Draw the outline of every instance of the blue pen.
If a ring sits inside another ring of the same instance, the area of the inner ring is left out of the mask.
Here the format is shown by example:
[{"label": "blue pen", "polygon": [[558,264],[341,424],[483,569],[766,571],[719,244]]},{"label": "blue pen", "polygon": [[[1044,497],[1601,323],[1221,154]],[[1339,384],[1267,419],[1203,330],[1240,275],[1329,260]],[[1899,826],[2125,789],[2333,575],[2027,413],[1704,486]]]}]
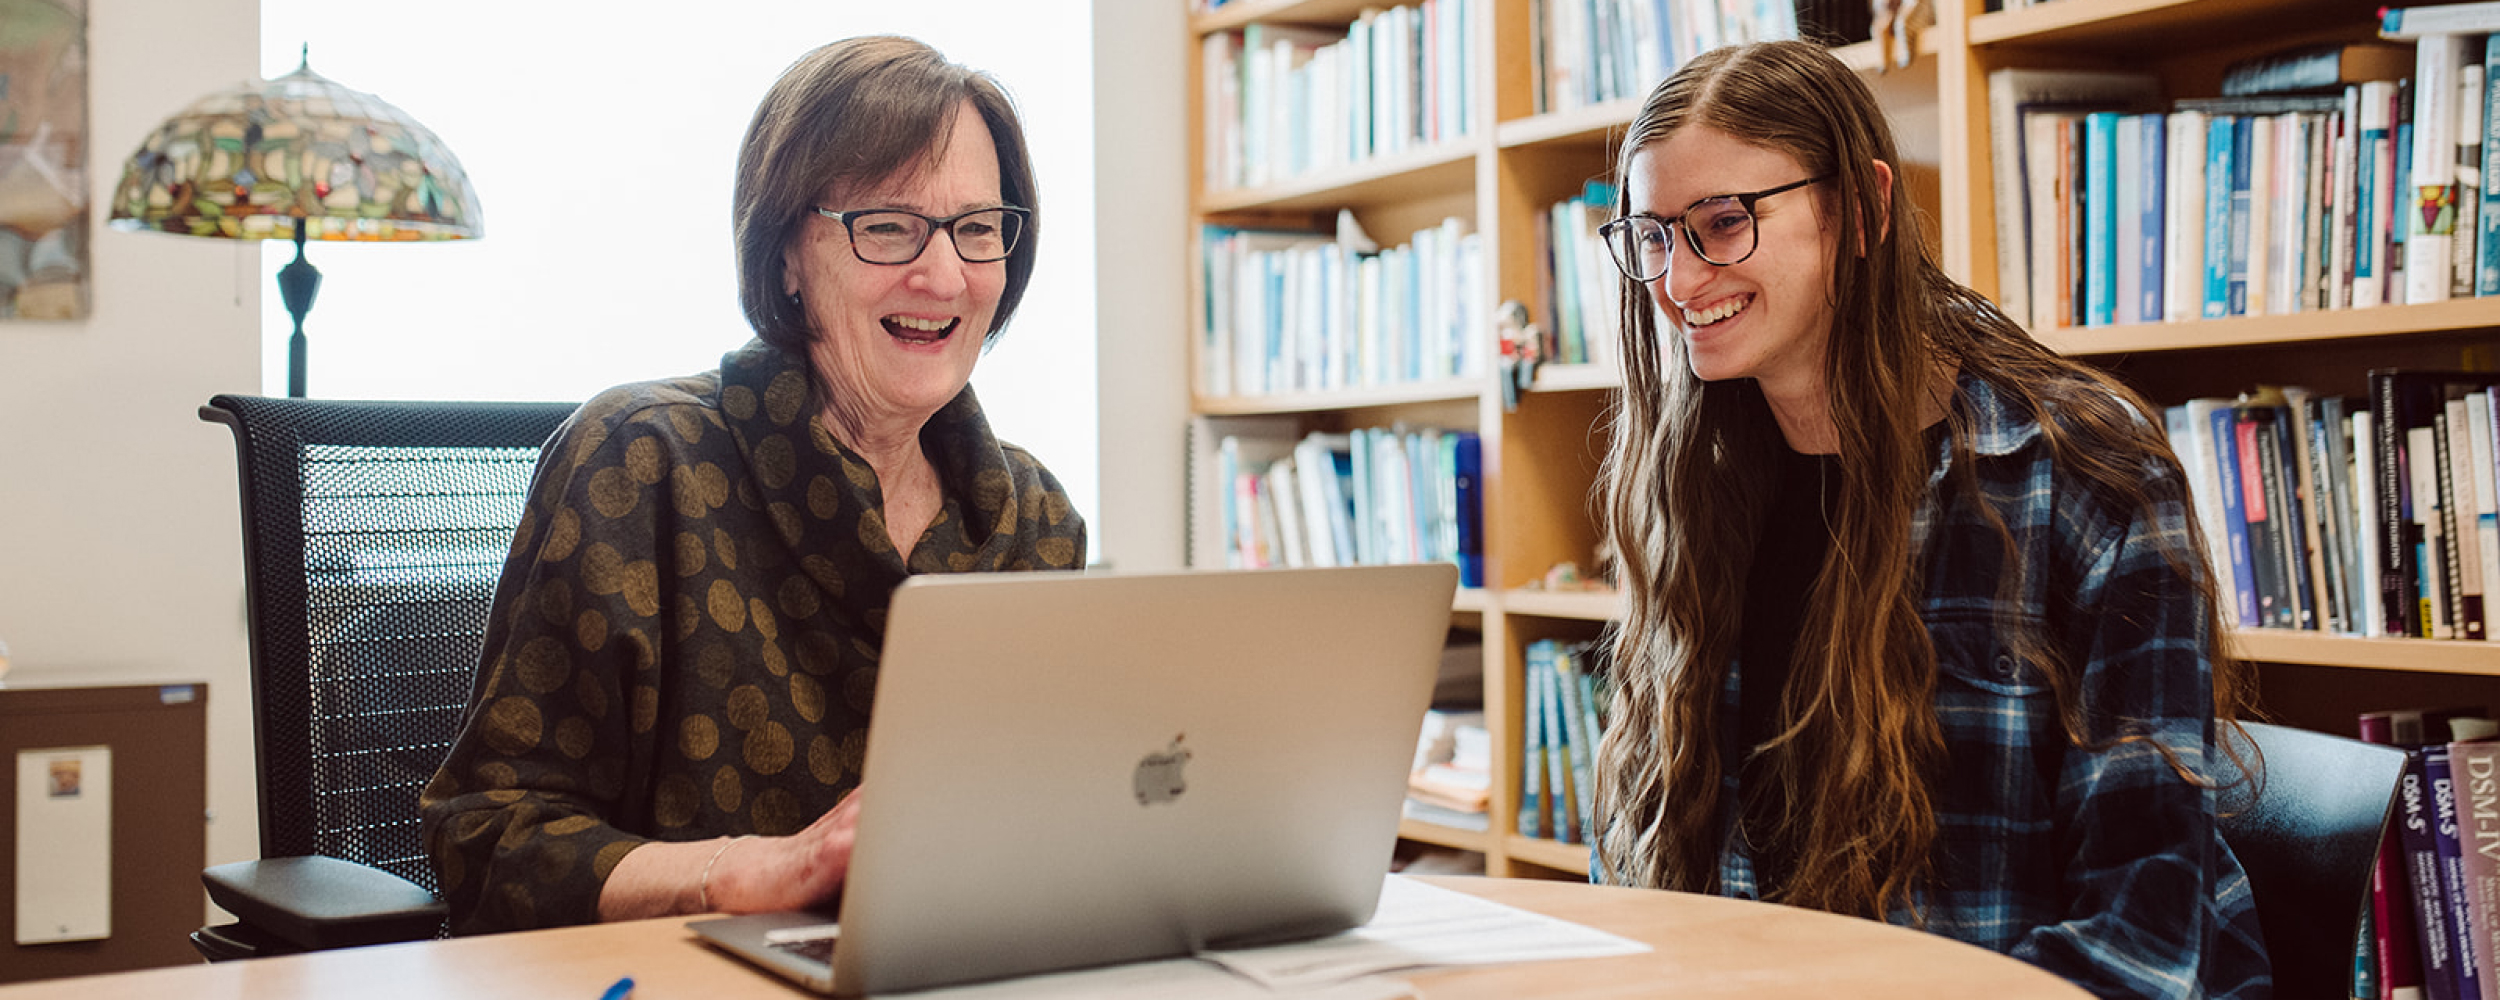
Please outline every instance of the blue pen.
[{"label": "blue pen", "polygon": [[599,1000],[627,1000],[633,992],[634,981],[630,976],[620,979],[604,991]]}]

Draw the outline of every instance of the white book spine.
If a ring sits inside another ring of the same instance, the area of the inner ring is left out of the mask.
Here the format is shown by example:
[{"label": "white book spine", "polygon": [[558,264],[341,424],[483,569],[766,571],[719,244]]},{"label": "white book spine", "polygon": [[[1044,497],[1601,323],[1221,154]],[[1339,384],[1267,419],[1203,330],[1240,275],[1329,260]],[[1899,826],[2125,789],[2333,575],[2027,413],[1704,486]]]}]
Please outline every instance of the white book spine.
[{"label": "white book spine", "polygon": [[2448,299],[2455,209],[2455,154],[2458,87],[2467,39],[2456,35],[2423,36],[2417,43],[2410,198],[2406,199],[2408,227],[2404,265],[2406,273],[2405,302],[2418,304]]},{"label": "white book spine", "polygon": [[2180,111],[2169,117],[2165,243],[2164,319],[2173,322],[2193,320],[2201,317],[2204,282],[2204,240],[2206,144],[2206,116],[2202,112]]}]

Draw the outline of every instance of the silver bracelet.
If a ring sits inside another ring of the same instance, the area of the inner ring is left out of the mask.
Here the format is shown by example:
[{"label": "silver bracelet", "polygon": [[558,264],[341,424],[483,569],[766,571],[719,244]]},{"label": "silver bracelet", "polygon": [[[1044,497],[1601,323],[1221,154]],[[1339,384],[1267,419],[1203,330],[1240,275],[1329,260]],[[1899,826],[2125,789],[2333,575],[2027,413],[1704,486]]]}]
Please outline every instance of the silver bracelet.
[{"label": "silver bracelet", "polygon": [[709,899],[708,888],[713,869],[719,860],[729,849],[745,839],[751,839],[752,835],[739,835],[729,839],[717,849],[707,862],[701,874],[698,887],[701,912],[713,912]]}]

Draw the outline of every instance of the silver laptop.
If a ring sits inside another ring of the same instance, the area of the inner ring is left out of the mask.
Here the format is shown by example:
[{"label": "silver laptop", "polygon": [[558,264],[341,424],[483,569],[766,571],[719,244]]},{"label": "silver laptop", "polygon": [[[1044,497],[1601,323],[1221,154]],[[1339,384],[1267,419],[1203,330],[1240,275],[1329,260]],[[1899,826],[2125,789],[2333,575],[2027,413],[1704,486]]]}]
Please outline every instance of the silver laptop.
[{"label": "silver laptop", "polygon": [[1394,844],[1405,782],[1449,624],[1457,570],[1449,564],[1145,575],[991,574],[910,578],[893,599],[864,766],[867,793],[836,931],[822,913],[762,914],[689,923],[704,939],[825,993],[886,993],[1326,934],[1364,923],[1373,913]]}]

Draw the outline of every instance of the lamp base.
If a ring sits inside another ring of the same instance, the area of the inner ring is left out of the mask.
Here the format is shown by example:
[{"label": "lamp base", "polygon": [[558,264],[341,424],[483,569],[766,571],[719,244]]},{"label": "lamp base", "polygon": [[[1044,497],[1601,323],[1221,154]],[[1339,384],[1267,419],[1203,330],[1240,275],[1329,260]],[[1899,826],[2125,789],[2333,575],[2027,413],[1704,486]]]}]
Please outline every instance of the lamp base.
[{"label": "lamp base", "polygon": [[302,324],[317,295],[321,279],[320,273],[305,256],[306,220],[296,219],[294,229],[295,259],[281,269],[277,276],[282,299],[293,321],[293,330],[289,343],[288,396],[298,398],[306,397],[307,341]]}]

